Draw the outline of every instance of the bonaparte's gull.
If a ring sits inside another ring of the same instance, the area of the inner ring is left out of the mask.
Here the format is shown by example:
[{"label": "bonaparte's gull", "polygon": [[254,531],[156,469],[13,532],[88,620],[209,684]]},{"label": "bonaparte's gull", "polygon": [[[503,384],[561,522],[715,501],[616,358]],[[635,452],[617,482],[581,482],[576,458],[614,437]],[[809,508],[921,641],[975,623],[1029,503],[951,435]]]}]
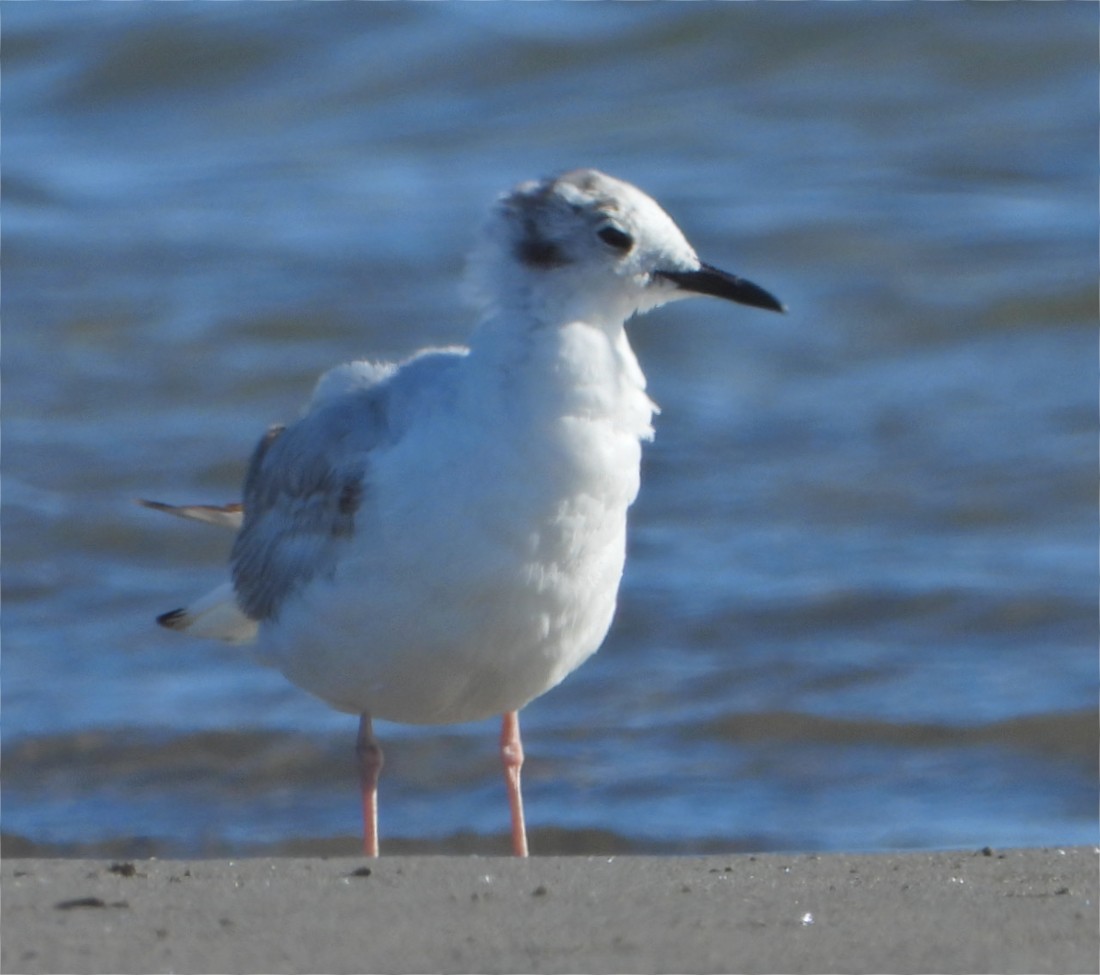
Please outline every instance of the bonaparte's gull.
[{"label": "bonaparte's gull", "polygon": [[244,481],[243,506],[150,506],[238,530],[231,557],[231,580],[190,606],[158,617],[163,626],[233,643],[253,643],[258,657],[336,708],[360,715],[358,743],[366,855],[378,853],[376,789],[383,758],[370,718],[417,724],[456,723],[503,715],[501,746],[516,855],[528,853],[520,787],[522,754],[517,711],[558,683],[600,647],[611,622],[624,564],[627,510],[639,490],[641,441],[651,439],[654,408],[623,326],[633,314],[697,293],[782,312],[780,301],[755,284],[702,263],[668,215],[638,188],[593,170],[522,183],[497,201],[470,264],[471,289],[483,312],[468,348],[429,348],[396,365],[354,361],[325,372],[297,421],[269,429],[254,452]]}]

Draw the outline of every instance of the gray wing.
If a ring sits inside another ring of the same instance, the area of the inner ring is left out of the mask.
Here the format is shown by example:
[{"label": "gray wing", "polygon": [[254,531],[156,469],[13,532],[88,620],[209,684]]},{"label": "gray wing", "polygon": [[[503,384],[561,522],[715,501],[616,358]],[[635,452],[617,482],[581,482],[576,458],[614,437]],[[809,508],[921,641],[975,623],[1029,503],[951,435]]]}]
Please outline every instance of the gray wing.
[{"label": "gray wing", "polygon": [[368,500],[371,454],[397,441],[423,414],[450,408],[457,366],[467,350],[452,348],[424,351],[398,367],[359,362],[338,366],[321,377],[305,415],[289,427],[272,427],[254,450],[244,484],[244,520],[231,554],[231,570],[238,605],[256,622],[276,617],[285,600],[318,576],[330,575],[355,526],[357,513]]},{"label": "gray wing", "polygon": [[319,575],[332,574],[342,544],[352,533],[363,497],[371,452],[390,439],[387,411],[387,383],[328,399],[292,425],[271,427],[253,452],[244,485],[244,520],[231,554],[231,571],[238,604],[249,617],[258,621],[274,618],[287,598]]}]

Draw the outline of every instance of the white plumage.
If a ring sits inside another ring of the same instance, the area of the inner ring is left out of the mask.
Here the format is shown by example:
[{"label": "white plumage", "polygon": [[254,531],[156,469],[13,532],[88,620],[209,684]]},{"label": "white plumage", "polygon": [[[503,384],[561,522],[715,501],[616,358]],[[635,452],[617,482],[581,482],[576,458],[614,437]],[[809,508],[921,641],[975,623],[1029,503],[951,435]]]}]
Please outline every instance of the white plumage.
[{"label": "white plumage", "polygon": [[[368,716],[409,723],[453,723],[505,714],[505,739],[515,711],[562,680],[599,647],[611,623],[625,556],[627,510],[638,493],[641,442],[651,437],[654,406],[623,326],[632,314],[694,292],[779,310],[779,302],[752,284],[702,264],[670,218],[640,190],[590,169],[519,186],[496,206],[471,263],[472,290],[484,313],[468,349],[424,350],[399,365],[345,363],[322,376],[302,416],[285,428],[273,427],[254,453],[244,487],[244,516],[232,555],[232,583],[160,620],[173,628],[236,642],[254,637],[256,653],[300,686],[342,710],[361,714],[365,817],[381,761]],[[173,513],[235,527],[239,511],[193,506]],[[518,763],[514,763],[513,830],[517,853],[527,851],[517,834]],[[505,746],[505,766],[519,749],[518,724]]]}]

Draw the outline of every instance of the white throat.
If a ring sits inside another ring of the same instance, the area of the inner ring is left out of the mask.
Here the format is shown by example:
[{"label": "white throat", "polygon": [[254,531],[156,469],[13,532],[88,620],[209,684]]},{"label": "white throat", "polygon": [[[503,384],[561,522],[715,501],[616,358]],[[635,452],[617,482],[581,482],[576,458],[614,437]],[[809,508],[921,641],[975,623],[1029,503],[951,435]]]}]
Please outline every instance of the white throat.
[{"label": "white throat", "polygon": [[502,397],[500,406],[541,426],[557,419],[570,418],[606,424],[610,433],[629,436],[634,441],[653,438],[652,418],[657,408],[645,393],[646,380],[627,337],[623,320],[604,315],[593,321],[568,315],[566,307],[560,320],[550,323],[530,312],[518,315],[514,309],[487,318],[472,336],[470,359],[475,372],[490,371],[495,377],[489,388],[496,388]]}]

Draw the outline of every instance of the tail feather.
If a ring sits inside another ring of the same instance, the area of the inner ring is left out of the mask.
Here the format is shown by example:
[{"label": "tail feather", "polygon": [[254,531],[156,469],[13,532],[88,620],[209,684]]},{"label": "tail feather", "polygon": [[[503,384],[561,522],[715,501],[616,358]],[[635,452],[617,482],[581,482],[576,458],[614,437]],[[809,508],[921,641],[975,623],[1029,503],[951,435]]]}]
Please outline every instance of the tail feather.
[{"label": "tail feather", "polygon": [[152,500],[138,499],[137,504],[187,520],[197,521],[238,531],[243,523],[244,508],[241,503],[231,503],[219,506],[198,504],[186,505],[172,505]]},{"label": "tail feather", "polygon": [[[227,582],[190,605],[161,614],[156,619],[157,623],[166,628],[198,637],[218,640],[233,644],[249,643],[256,638],[258,623],[246,615],[237,603],[232,584]],[[139,498],[137,503],[145,507],[188,520],[239,530],[243,522],[244,508],[239,502],[222,505],[173,505]]]}]

